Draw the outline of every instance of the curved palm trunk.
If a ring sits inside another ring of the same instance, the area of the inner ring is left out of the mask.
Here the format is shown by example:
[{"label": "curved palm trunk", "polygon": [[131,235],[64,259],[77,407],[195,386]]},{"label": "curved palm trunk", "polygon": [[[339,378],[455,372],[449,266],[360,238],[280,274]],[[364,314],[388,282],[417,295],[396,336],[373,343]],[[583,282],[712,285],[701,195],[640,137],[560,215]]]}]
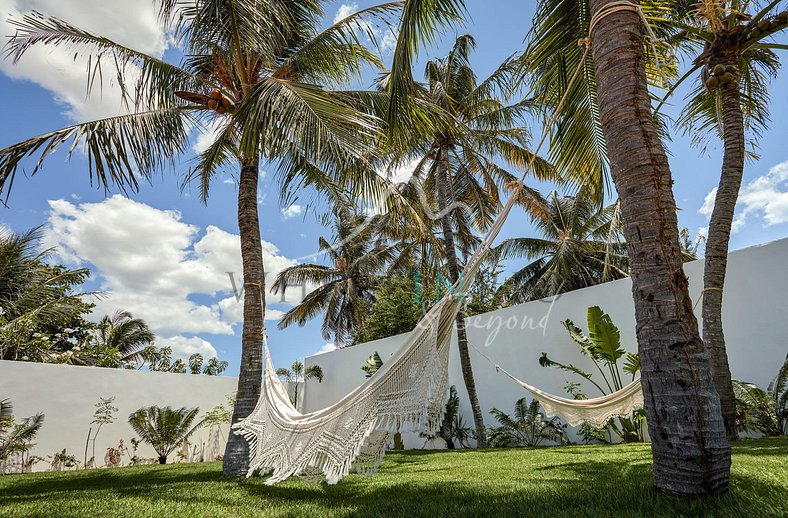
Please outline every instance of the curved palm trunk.
[{"label": "curved palm trunk", "polygon": [[[257,157],[242,162],[238,191],[238,215],[244,283],[242,349],[236,401],[232,418],[232,424],[248,416],[256,406],[260,394],[262,378],[262,336],[264,332],[264,313],[265,309],[264,288],[264,269],[258,218],[257,191],[259,174]],[[228,476],[242,476],[247,474],[249,462],[249,449],[246,440],[234,434],[231,429],[223,460],[223,475]]]},{"label": "curved palm trunk", "polygon": [[[648,427],[652,443],[654,486],[664,492],[682,495],[706,495],[727,491],[730,469],[730,447],[726,440],[718,396],[713,386],[708,363],[688,292],[688,283],[682,267],[677,218],[670,168],[653,117],[646,82],[642,30],[639,16],[633,11],[621,11],[606,15],[596,26],[591,39],[599,96],[599,110],[614,182],[619,195],[630,263],[642,381]],[[590,0],[593,13],[615,0]]]},{"label": "curved palm trunk", "polygon": [[[709,359],[713,381],[720,398],[721,409],[727,435],[730,440],[737,440],[735,401],[723,330],[722,315],[723,289],[726,271],[729,242],[734,213],[743,174],[745,145],[743,116],[741,111],[739,76],[737,71],[732,82],[721,85],[724,150],[721,176],[709,225],[704,262],[704,289],[702,306],[703,330],[703,339]],[[738,65],[735,55],[718,63],[725,65]]]},{"label": "curved palm trunk", "polygon": [[[439,151],[439,171],[437,184],[438,190],[438,207],[440,212],[449,273],[452,284],[459,280],[460,270],[456,254],[453,232],[451,225],[450,212],[446,210],[449,205],[449,183],[450,171],[447,144],[441,144]],[[457,312],[456,323],[459,355],[464,381],[471,405],[476,432],[477,448],[487,448],[485,425],[476,390],[465,325],[465,312],[461,309]]]},{"label": "curved palm trunk", "polygon": [[167,463],[167,456],[159,456],[158,459],[159,464],[163,465]]}]

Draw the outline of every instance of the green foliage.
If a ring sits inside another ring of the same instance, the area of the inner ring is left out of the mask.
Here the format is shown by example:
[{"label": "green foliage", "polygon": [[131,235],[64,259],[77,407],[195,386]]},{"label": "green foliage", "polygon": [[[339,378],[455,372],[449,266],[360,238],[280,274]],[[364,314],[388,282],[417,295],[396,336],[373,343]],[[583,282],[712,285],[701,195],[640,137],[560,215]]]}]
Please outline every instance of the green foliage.
[{"label": "green foliage", "polygon": [[320,384],[324,376],[322,369],[319,365],[313,365],[305,369],[303,364],[300,360],[296,360],[292,364],[290,369],[280,368],[276,369],[276,374],[287,381],[294,383],[291,401],[295,407],[298,403],[298,384],[313,378],[317,379]]},{"label": "green foliage", "polygon": [[90,272],[86,269],[70,270],[63,266],[51,266],[45,261],[53,254],[51,249],[38,251],[42,234],[40,227],[21,234],[14,234],[0,229],[0,359],[60,363],[90,363],[90,357],[79,346],[86,338],[93,326],[82,317],[92,311],[93,305],[85,302],[76,291],[88,278]]},{"label": "green foliage", "polygon": [[525,398],[521,398],[515,403],[514,418],[497,408],[492,408],[490,412],[501,426],[488,428],[487,433],[490,446],[495,447],[513,447],[528,446],[533,447],[538,446],[544,441],[553,441],[562,444],[569,443],[566,433],[567,425],[562,423],[558,417],[549,418],[540,410],[541,406],[535,399],[529,404]]},{"label": "green foliage", "polygon": [[421,283],[417,286],[414,277],[410,277],[394,275],[379,280],[375,288],[375,301],[362,326],[355,331],[353,343],[363,343],[410,331],[414,329],[423,315],[423,306],[431,303],[434,298],[434,289],[429,283]]},{"label": "green foliage", "polygon": [[537,195],[530,212],[540,237],[524,237],[507,239],[494,249],[498,259],[527,259],[531,262],[516,272],[504,282],[503,286],[512,302],[519,303],[548,297],[613,280],[627,277],[629,269],[618,203],[602,206],[583,190],[576,196],[559,196],[555,191],[545,198]]},{"label": "green foliage", "polygon": [[368,378],[372,377],[379,369],[383,365],[383,361],[377,351],[372,354],[368,357],[365,363],[361,368],[365,373],[365,376]]},{"label": "green foliage", "polygon": [[449,396],[446,402],[443,416],[440,428],[434,436],[430,436],[422,434],[422,436],[431,439],[438,437],[442,438],[445,442],[448,449],[455,449],[458,445],[462,448],[469,448],[469,440],[473,438],[473,429],[466,424],[464,418],[459,412],[459,406],[460,400],[455,386],[453,384],[449,389]]},{"label": "green foliage", "polygon": [[186,408],[174,409],[167,407],[152,406],[140,408],[129,416],[129,424],[144,442],[149,443],[155,450],[159,456],[159,464],[165,464],[170,453],[182,444],[196,429],[202,425],[202,421],[192,426],[199,411],[197,407],[190,409]]},{"label": "green foliage", "polygon": [[[571,364],[566,364],[551,360],[544,351],[539,359],[539,364],[544,367],[555,367],[575,374],[590,382],[604,395],[620,390],[625,386],[622,373],[629,374],[633,381],[640,368],[640,360],[636,353],[626,352],[621,345],[620,332],[610,317],[599,306],[592,306],[587,309],[587,325],[589,331],[587,335],[569,319],[562,322],[570,337],[580,348],[583,354],[591,360],[602,380],[601,384],[594,378],[594,374],[585,371]],[[634,411],[631,417],[622,417],[611,419],[608,423],[608,427],[625,442],[640,442],[644,441],[643,428],[645,413],[640,409]],[[567,391],[577,399],[587,399],[587,395],[580,390],[577,384],[568,383]],[[623,357],[623,366],[618,365]]]},{"label": "green foliage", "polygon": [[43,425],[44,419],[44,414],[40,413],[16,422],[13,415],[13,407],[11,402],[7,398],[0,400],[0,475],[4,474],[7,467],[7,461],[12,454],[25,453],[33,446],[32,442]]},{"label": "green foliage", "polygon": [[775,377],[769,385],[766,391],[752,384],[732,379],[736,403],[737,430],[742,431],[757,431],[768,436],[775,436],[788,435],[788,356]]},{"label": "green foliage", "polygon": [[509,286],[499,286],[498,278],[503,269],[498,262],[487,262],[479,269],[469,290],[465,311],[467,316],[472,316],[497,310],[507,306],[513,304]]}]

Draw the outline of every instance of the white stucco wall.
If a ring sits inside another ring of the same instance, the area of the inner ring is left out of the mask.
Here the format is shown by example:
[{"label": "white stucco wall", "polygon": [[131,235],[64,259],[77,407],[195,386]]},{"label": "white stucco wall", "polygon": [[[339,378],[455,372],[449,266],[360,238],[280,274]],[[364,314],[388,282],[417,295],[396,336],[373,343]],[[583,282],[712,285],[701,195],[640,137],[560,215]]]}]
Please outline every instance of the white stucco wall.
[{"label": "white stucco wall", "polygon": [[[200,407],[200,417],[216,405],[227,403],[227,398],[236,390],[237,378],[233,377],[180,374],[24,362],[0,361],[0,399],[11,399],[16,418],[26,417],[43,411],[46,419],[30,454],[45,457],[65,449],[82,462],[88,430],[99,398],[116,396],[113,405],[118,408],[115,422],[102,427],[96,442],[96,461],[101,467],[107,447],[116,447],[120,438],[130,448],[130,439],[137,436],[128,423],[128,415],[143,406]],[[212,443],[207,429],[202,428],[190,440],[193,444]],[[137,454],[145,458],[157,457],[150,445],[142,444]],[[46,462],[40,462],[33,466],[36,471],[48,469]],[[169,457],[169,462],[177,461],[174,453]],[[206,446],[206,456],[212,448]]]},{"label": "white stucco wall", "polygon": [[[486,355],[522,380],[554,394],[565,395],[566,380],[581,381],[578,377],[554,368],[542,368],[538,363],[542,350],[555,360],[573,364],[592,373],[593,366],[568,336],[560,321],[568,318],[586,330],[586,307],[597,305],[610,315],[621,331],[622,344],[627,351],[636,351],[634,312],[630,279],[623,279],[601,285],[568,293],[552,301],[536,301],[469,318],[467,322],[469,341]],[[733,377],[766,387],[782,364],[788,351],[788,304],[784,301],[788,288],[788,238],[778,241],[733,252],[729,259],[723,311],[727,346]],[[385,361],[406,336],[400,335],[306,358],[305,365],[320,364],[325,376],[322,385],[312,381],[306,383],[304,409],[310,411],[332,404],[363,381],[365,375],[360,369],[368,356],[377,351]],[[511,413],[514,402],[527,394],[520,386],[500,373],[475,350],[470,349],[479,399],[487,424],[494,424],[488,412],[492,406]],[[471,426],[472,417],[457,355],[455,338],[450,352],[450,383],[456,386],[461,398],[461,412]],[[703,261],[695,261],[684,266],[690,282],[690,293],[694,304],[701,292]],[[599,395],[592,386],[585,386],[590,398]],[[695,310],[700,318],[700,303]]]}]

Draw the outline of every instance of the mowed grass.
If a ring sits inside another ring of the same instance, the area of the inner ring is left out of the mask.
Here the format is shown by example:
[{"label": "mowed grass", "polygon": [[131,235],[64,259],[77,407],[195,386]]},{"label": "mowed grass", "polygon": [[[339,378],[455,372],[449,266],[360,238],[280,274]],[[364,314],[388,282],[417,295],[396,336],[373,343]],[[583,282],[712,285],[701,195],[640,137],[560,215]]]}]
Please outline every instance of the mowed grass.
[{"label": "mowed grass", "polygon": [[730,493],[723,497],[687,501],[661,495],[652,489],[650,479],[650,451],[648,445],[584,446],[554,448],[475,451],[411,451],[388,454],[375,478],[351,475],[335,486],[311,485],[296,479],[268,488],[259,477],[239,481],[222,479],[220,463],[136,467],[0,477],[0,516],[144,516],[191,517],[214,516],[373,517],[377,516],[430,517],[490,516],[569,517],[593,516],[650,517],[710,516],[731,517],[788,516],[788,438],[744,440],[735,445]]}]

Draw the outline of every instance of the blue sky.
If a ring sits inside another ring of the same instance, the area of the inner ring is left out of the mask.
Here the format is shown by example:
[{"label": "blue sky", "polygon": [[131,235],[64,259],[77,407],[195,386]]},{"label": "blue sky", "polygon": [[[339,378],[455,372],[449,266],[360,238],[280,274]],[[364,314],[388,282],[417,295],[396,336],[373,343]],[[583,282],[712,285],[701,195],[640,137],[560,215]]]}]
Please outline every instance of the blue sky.
[{"label": "blue sky", "polygon": [[[18,232],[40,224],[47,227],[47,244],[58,247],[58,259],[65,264],[90,266],[94,273],[89,288],[106,290],[108,296],[98,303],[100,313],[126,308],[149,321],[159,337],[159,345],[171,345],[179,354],[216,352],[231,363],[228,373],[237,373],[240,347],[240,318],[227,271],[240,272],[237,237],[235,181],[228,175],[215,182],[207,206],[201,203],[194,188],[179,189],[178,174],[188,170],[186,161],[174,172],[159,176],[126,199],[114,191],[106,193],[89,184],[86,161],[76,152],[69,163],[61,153],[53,157],[36,177],[18,176],[7,208],[0,207],[0,223]],[[73,122],[118,113],[117,93],[107,84],[99,102],[85,97],[85,65],[73,62],[73,52],[44,50],[33,52],[16,67],[5,61],[0,64],[0,90],[5,101],[0,147]],[[760,138],[759,159],[748,163],[731,246],[736,249],[788,236],[788,125],[783,114],[788,113],[788,76],[783,71],[771,84],[771,128]],[[0,12],[15,13],[37,10],[50,13],[144,51],[167,56],[176,55],[155,23],[154,9],[145,2],[125,2],[121,0],[0,0]],[[468,2],[469,18],[464,27],[446,33],[439,44],[423,52],[420,59],[444,55],[458,34],[471,33],[478,41],[473,63],[480,77],[490,72],[507,56],[521,48],[532,17],[532,2]],[[264,175],[258,195],[267,268],[274,271],[301,261],[312,261],[318,236],[331,234],[317,223],[314,215],[304,210],[308,200],[300,199],[291,207],[281,207],[271,175]],[[703,157],[686,136],[674,131],[669,145],[680,223],[695,232],[708,224],[708,196],[717,184],[722,147],[714,142]],[[267,321],[272,354],[277,365],[289,365],[294,359],[318,352],[327,342],[320,336],[319,321],[279,331],[274,318]],[[515,213],[504,228],[503,237],[533,233],[524,215]],[[338,13],[373,4],[368,2],[326,4],[327,24]],[[290,307],[269,296],[270,317],[275,317]],[[4,36],[13,33],[7,23],[1,23]],[[686,88],[675,97],[677,105],[686,93]],[[675,117],[679,110],[671,107],[666,113]],[[383,57],[390,61],[390,52],[384,47]]]}]

